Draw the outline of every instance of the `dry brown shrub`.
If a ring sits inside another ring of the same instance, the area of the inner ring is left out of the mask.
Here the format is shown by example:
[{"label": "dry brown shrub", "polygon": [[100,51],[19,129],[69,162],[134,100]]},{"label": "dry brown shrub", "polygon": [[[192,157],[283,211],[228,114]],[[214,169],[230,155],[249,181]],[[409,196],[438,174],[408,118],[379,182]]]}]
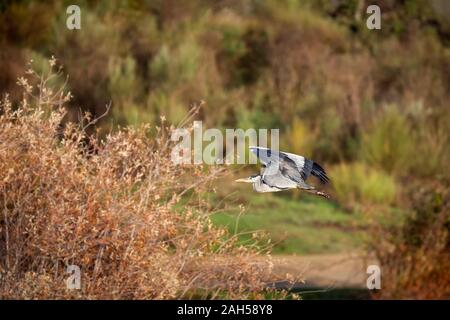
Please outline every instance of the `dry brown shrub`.
[{"label": "dry brown shrub", "polygon": [[379,225],[372,237],[372,247],[382,269],[382,288],[374,297],[384,299],[448,299],[450,294],[450,189],[447,182],[443,183],[436,181],[426,183],[422,182],[418,183],[413,182],[409,188],[411,203],[412,214],[406,218],[406,222],[396,226],[385,226]]},{"label": "dry brown shrub", "polygon": [[[227,234],[225,230],[212,225],[207,204],[202,196],[222,170],[195,165],[176,165],[171,160],[170,128],[163,123],[153,133],[148,126],[122,129],[108,135],[102,140],[93,136],[89,140],[91,153],[86,151],[86,123],[94,122],[88,116],[82,125],[69,124],[61,131],[60,124],[64,115],[63,106],[71,95],[61,90],[52,90],[48,85],[54,75],[38,76],[29,69],[29,79],[23,78],[18,81],[25,91],[21,105],[13,109],[6,96],[0,108],[0,299],[160,299],[189,297],[198,289],[206,289],[206,297],[253,298],[263,297],[262,293],[270,276],[271,266],[269,257],[262,263],[255,263],[256,250],[237,246],[235,238]],[[69,290],[66,285],[68,265],[78,265],[81,269],[81,290]]]}]

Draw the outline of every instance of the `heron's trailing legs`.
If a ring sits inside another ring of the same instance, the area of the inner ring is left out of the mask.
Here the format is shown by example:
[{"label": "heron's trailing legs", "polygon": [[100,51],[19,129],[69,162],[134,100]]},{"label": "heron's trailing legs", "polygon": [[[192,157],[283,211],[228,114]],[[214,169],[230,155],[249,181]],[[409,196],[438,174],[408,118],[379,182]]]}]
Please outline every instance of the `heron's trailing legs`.
[{"label": "heron's trailing legs", "polygon": [[324,197],[328,199],[330,199],[330,195],[327,194],[327,193],[314,189],[303,189],[306,191],[313,194]]},{"label": "heron's trailing legs", "polygon": [[302,182],[297,185],[298,188],[307,192],[310,193],[330,199],[330,195],[329,195],[326,193],[318,190],[314,187],[305,183],[306,182]]}]

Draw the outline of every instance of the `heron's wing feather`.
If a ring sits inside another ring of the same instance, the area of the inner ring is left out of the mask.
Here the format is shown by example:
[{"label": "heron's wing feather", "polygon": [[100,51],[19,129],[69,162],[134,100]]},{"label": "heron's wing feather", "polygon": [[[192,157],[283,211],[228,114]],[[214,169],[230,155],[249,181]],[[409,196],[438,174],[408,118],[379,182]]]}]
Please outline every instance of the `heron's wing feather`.
[{"label": "heron's wing feather", "polygon": [[320,165],[315,162],[313,162],[311,173],[311,174],[315,176],[324,184],[329,182],[330,180],[325,171]]},{"label": "heron's wing feather", "polygon": [[279,168],[282,175],[289,178],[297,183],[301,183],[308,177],[303,173],[303,169],[298,166],[297,165],[291,158],[285,156],[285,155],[280,153],[279,164]]},{"label": "heron's wing feather", "polygon": [[[329,178],[324,169],[320,165],[315,162],[311,160],[298,155],[280,152],[280,158],[285,159],[289,159],[293,161],[299,170],[301,176],[304,182],[311,175],[316,177],[324,184],[329,182]],[[292,166],[292,164],[289,165]]]},{"label": "heron's wing feather", "polygon": [[283,189],[294,188],[297,186],[297,182],[282,173],[279,169],[278,165],[275,161],[271,161],[265,169],[262,174],[262,181],[269,186],[278,188]]},{"label": "heron's wing feather", "polygon": [[250,150],[257,155],[257,156],[264,165],[268,165],[270,162],[278,164],[281,174],[299,183],[304,182],[311,175],[316,176],[323,183],[329,182],[329,179],[324,169],[316,163],[302,156],[290,153],[274,151],[270,149],[261,147],[250,147]]},{"label": "heron's wing feather", "polygon": [[290,160],[295,163],[295,165],[299,170],[304,168],[306,166],[307,171],[311,165],[312,166],[311,161],[299,155],[279,151],[275,151],[267,148],[261,147],[256,147],[252,146],[248,149],[256,155],[262,164],[266,165],[270,162],[278,159],[279,158],[286,159],[286,158]]},{"label": "heron's wing feather", "polygon": [[264,181],[272,185],[278,180],[282,180],[286,178],[297,183],[303,182],[310,174],[312,166],[311,161],[301,156],[271,150],[271,149],[260,147],[250,147],[250,151],[256,154],[261,163],[266,166],[264,177],[265,175]]}]

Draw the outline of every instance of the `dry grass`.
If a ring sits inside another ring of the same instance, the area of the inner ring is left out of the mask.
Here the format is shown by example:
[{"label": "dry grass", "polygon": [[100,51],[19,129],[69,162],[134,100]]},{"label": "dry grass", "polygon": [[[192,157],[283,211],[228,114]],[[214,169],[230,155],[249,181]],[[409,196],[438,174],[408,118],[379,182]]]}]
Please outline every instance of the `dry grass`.
[{"label": "dry grass", "polygon": [[[86,148],[86,126],[93,123],[88,116],[83,120],[84,125],[69,124],[62,130],[60,125],[64,115],[63,106],[71,96],[62,89],[52,90],[49,85],[55,77],[54,72],[40,77],[30,69],[28,79],[23,78],[18,81],[24,90],[24,97],[20,106],[12,107],[7,98],[3,99],[0,110],[0,298],[5,299],[160,299],[189,297],[200,288],[205,297],[252,298],[262,297],[263,288],[271,273],[270,257],[263,263],[252,263],[257,251],[235,245],[236,238],[227,235],[226,231],[213,226],[209,217],[210,210],[201,194],[222,171],[215,168],[173,164],[170,160],[170,129],[163,123],[153,131],[147,126],[123,129],[108,135],[104,140],[94,137],[89,138],[89,148]],[[66,289],[66,267],[73,264],[81,266],[81,290]],[[55,62],[50,60],[53,71]]]},{"label": "dry grass", "polygon": [[388,227],[379,225],[372,235],[371,248],[374,252],[382,267],[382,288],[375,296],[376,298],[389,299],[448,299],[450,295],[450,206],[449,198],[450,192],[448,182],[442,183],[434,181],[427,184],[414,182],[410,188],[412,203],[411,209],[412,213],[402,225]]}]

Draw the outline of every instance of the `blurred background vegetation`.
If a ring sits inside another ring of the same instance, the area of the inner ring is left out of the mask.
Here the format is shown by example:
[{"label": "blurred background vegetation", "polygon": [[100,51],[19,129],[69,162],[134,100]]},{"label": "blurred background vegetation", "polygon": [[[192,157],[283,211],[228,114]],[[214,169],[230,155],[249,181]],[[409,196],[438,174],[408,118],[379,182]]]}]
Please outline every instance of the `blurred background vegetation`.
[{"label": "blurred background vegetation", "polygon": [[[410,282],[411,276],[397,273],[425,274],[421,279],[439,279],[444,287],[450,288],[449,263],[450,99],[450,2],[445,0],[419,1],[310,0],[188,1],[163,0],[95,1],[6,1],[0,4],[0,92],[9,92],[14,103],[22,99],[15,79],[26,70],[29,59],[38,67],[53,54],[69,75],[68,86],[73,95],[68,120],[77,120],[81,109],[100,116],[109,100],[113,100],[112,113],[100,123],[100,129],[144,123],[157,124],[163,114],[170,123],[177,124],[188,112],[192,104],[200,100],[207,101],[197,117],[208,127],[227,128],[280,128],[281,149],[302,154],[324,164],[330,172],[334,202],[308,197],[301,199],[296,192],[263,196],[244,191],[233,195],[234,203],[247,203],[248,209],[236,227],[237,208],[218,213],[214,220],[242,232],[258,229],[267,230],[277,253],[316,253],[352,250],[368,243],[382,261],[391,264],[393,282],[404,288],[416,288],[405,295],[417,296],[426,291],[419,280]],[[382,15],[382,30],[367,30],[365,9],[370,4],[380,5]],[[81,9],[81,30],[67,30],[66,7],[77,3]],[[213,197],[216,202],[224,201],[237,187],[229,181]],[[412,262],[423,265],[423,269],[407,268]]]}]

